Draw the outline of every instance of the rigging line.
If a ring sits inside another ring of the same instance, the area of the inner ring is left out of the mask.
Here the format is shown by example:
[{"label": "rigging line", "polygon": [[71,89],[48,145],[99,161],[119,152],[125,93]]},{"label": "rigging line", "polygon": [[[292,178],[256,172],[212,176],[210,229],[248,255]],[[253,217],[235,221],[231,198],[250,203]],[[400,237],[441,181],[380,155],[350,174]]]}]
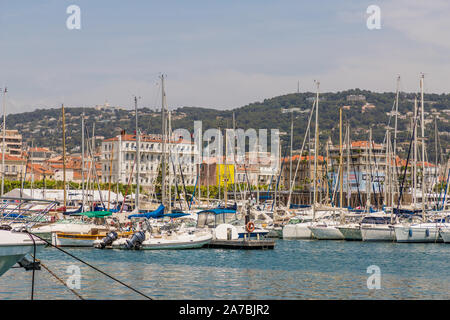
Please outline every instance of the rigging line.
[{"label": "rigging line", "polygon": [[154,300],[152,298],[137,290],[116,278],[103,271],[92,265],[83,260],[68,252],[54,245],[50,242],[33,233],[32,233],[27,230],[23,231],[45,242],[49,245],[66,254],[78,261],[84,264],[98,272],[117,282],[131,290],[146,298],[150,300]]},{"label": "rigging line", "polygon": [[52,271],[45,265],[41,262],[40,261],[40,265],[47,271],[56,279],[61,283],[69,290],[81,300],[85,300],[80,294],[73,289],[72,289],[60,278]]},{"label": "rigging line", "polygon": [[360,184],[358,176],[356,173],[355,159],[353,157],[353,149],[351,149],[350,152],[352,163],[354,173],[356,182],[358,197],[359,202],[361,207],[363,206],[362,201],[361,194],[359,188],[359,184]]},{"label": "rigging line", "polygon": [[[302,145],[301,151],[300,152],[299,159],[297,163],[295,172],[293,176],[293,179],[290,186],[288,201],[287,206],[288,208],[290,205],[292,192],[295,185],[295,182],[297,174],[300,164],[304,147],[306,142],[306,138],[310,129],[311,122],[314,111],[316,105],[316,101],[314,101],[309,118],[307,127],[305,133],[304,139]],[[308,151],[308,156],[311,157],[310,153]],[[309,149],[309,145],[308,143],[308,147]]]},{"label": "rigging line", "polygon": [[412,134],[410,140],[409,148],[408,152],[407,159],[405,166],[403,177],[400,189],[400,193],[398,198],[397,209],[397,214],[398,214],[401,201],[403,195],[403,191],[404,183],[406,179],[407,170],[411,152],[412,144],[415,132],[418,119],[418,115],[416,115],[416,117],[414,120],[414,124]]}]

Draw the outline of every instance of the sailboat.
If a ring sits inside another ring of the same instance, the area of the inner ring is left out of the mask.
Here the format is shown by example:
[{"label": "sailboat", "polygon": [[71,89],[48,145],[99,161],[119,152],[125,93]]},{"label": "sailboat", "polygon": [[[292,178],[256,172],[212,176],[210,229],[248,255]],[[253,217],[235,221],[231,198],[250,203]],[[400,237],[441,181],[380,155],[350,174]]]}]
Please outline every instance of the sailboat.
[{"label": "sailboat", "polygon": [[[428,221],[431,219],[427,219],[425,203],[426,202],[425,185],[425,140],[424,133],[425,129],[424,114],[424,98],[423,85],[424,75],[422,74],[420,79],[421,99],[421,136],[422,158],[422,171],[423,171],[421,184],[422,188],[422,200],[421,198],[422,213],[421,222],[417,223],[411,222],[395,224],[394,228],[397,242],[434,242],[443,241],[440,237],[440,229],[450,227],[449,223],[442,222],[442,219],[435,217],[433,221]],[[417,145],[416,141],[417,139],[415,134],[414,139],[414,170],[416,171],[417,160],[416,155]],[[416,181],[413,187],[413,199],[416,200]],[[417,98],[415,101],[415,114],[417,114]],[[416,180],[416,174],[414,174],[414,180]]]}]

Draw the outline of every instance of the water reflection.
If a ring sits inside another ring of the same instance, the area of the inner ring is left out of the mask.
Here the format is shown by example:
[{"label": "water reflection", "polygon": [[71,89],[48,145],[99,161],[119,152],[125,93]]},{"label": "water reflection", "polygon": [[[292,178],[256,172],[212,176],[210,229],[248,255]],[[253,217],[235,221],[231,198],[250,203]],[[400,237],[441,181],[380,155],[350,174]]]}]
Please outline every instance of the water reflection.
[{"label": "water reflection", "polygon": [[[361,299],[449,299],[450,277],[447,272],[449,265],[449,246],[443,244],[407,245],[392,243],[381,244],[335,241],[278,241],[275,250],[250,252],[244,251],[210,250],[166,251],[126,251],[82,249],[72,249],[71,252],[98,267],[102,270],[148,295],[157,299]],[[81,271],[81,289],[77,290],[85,299],[142,299],[139,295],[91,269],[53,249],[45,249],[39,258],[62,279],[68,279],[67,266],[78,265]],[[11,269],[0,278],[0,299],[29,299],[31,287],[31,273],[20,269]],[[74,295],[43,270],[36,272],[35,299],[77,299]],[[373,264],[380,266],[382,274],[381,290],[369,290],[366,285],[367,277],[366,268]]]}]

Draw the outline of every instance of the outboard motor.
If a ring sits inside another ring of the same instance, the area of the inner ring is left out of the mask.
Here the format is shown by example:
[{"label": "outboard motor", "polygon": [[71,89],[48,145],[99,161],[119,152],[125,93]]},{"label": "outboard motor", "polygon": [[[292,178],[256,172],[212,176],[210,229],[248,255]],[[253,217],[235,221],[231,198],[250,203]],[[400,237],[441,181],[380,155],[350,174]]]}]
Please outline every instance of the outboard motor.
[{"label": "outboard motor", "polygon": [[107,246],[111,245],[118,237],[117,233],[115,231],[111,231],[111,232],[107,234],[107,236],[102,239],[100,243],[95,244],[95,247],[100,249],[104,249]]},{"label": "outboard motor", "polygon": [[143,231],[139,231],[135,233],[134,233],[131,239],[126,241],[126,243],[125,248],[129,250],[135,249],[139,249],[142,243],[145,239],[145,234]]}]

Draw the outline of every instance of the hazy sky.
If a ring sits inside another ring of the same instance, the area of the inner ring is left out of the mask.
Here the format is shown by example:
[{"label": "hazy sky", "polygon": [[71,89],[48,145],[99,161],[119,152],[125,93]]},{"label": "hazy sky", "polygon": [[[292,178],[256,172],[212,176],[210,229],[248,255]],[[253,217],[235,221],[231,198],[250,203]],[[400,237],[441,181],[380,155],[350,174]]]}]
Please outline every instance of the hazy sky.
[{"label": "hazy sky", "polygon": [[[0,87],[7,85],[9,90],[7,104],[8,113],[28,111],[38,108],[59,106],[63,102],[68,106],[93,106],[107,101],[112,105],[131,106],[133,94],[142,96],[141,106],[160,106],[158,77],[161,72],[167,75],[167,100],[170,107],[189,106],[220,108],[232,108],[295,91],[300,80],[300,91],[314,91],[314,79],[321,81],[321,91],[335,91],[357,88],[379,91],[395,91],[395,80],[398,74],[402,77],[402,91],[418,91],[420,71],[425,73],[425,92],[449,92],[448,79],[450,72],[450,1],[444,0],[347,1],[255,0],[221,0],[143,1],[84,0],[64,1],[0,0]],[[70,30],[65,26],[68,15],[65,8],[76,3],[81,9],[81,30]],[[381,30],[368,30],[366,23],[368,6],[374,4],[381,8]]]}]

